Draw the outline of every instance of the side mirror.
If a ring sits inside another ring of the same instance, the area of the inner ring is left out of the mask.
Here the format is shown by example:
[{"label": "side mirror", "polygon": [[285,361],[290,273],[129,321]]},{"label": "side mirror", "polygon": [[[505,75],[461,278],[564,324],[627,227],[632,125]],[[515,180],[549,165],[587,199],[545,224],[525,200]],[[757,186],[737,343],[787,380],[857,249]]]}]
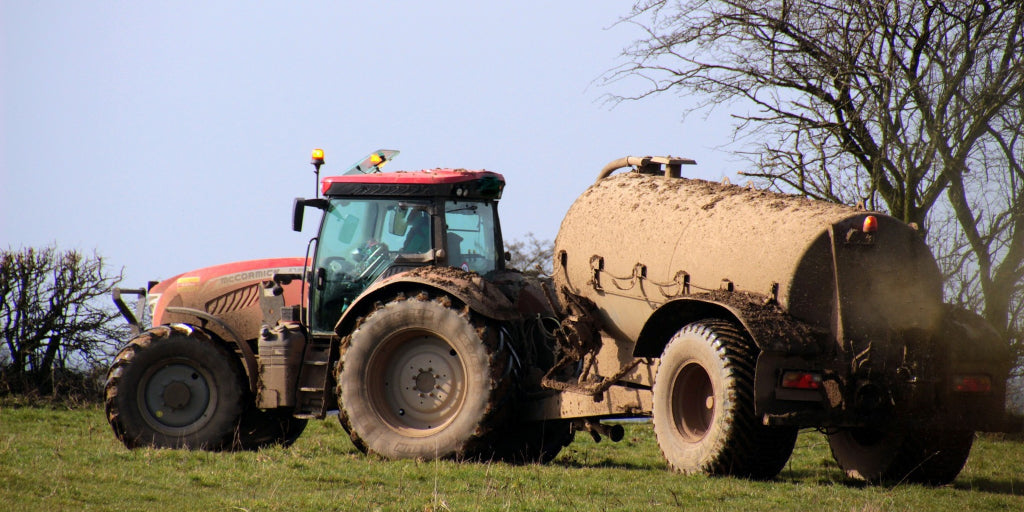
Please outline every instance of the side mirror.
[{"label": "side mirror", "polygon": [[307,206],[312,206],[322,210],[326,209],[328,205],[327,200],[321,198],[311,199],[295,198],[293,205],[293,221],[292,223],[294,231],[301,231],[302,229],[304,213],[304,208]]},{"label": "side mirror", "polygon": [[302,229],[304,213],[304,198],[295,198],[293,205],[293,222],[292,220],[293,231],[300,232]]}]

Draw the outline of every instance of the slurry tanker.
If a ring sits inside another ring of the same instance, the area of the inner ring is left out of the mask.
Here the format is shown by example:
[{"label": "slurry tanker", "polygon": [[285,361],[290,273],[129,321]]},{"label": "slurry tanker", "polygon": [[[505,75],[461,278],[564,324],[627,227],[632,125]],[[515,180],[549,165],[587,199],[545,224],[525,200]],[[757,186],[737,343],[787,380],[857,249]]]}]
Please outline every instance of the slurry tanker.
[{"label": "slurry tanker", "polygon": [[[1005,387],[1011,360],[1005,340],[978,315],[943,303],[941,272],[919,233],[913,227],[880,213],[788,195],[683,177],[682,168],[693,160],[669,157],[628,157],[611,162],[572,204],[557,233],[551,279],[528,277],[507,266],[497,207],[506,182],[501,174],[453,168],[381,173],[397,151],[379,150],[340,175],[318,179],[323,153],[313,151],[319,189],[314,199],[295,199],[293,228],[300,231],[306,210],[322,211],[319,229],[304,257],[244,261],[187,272],[140,290],[117,290],[114,300],[138,332],[117,354],[106,383],[106,414],[115,434],[126,446],[226,450],[292,444],[310,420],[336,414],[358,450],[388,458],[502,460],[517,463],[550,460],[581,431],[618,441],[624,433],[619,418],[651,418],[658,443],[670,467],[679,472],[771,478],[784,468],[801,427],[823,430],[839,466],[851,477],[874,481],[906,480],[940,485],[954,479],[966,462],[976,431],[1019,430],[1019,419],[1005,413]],[[144,294],[153,325],[146,329],[120,296]]]}]

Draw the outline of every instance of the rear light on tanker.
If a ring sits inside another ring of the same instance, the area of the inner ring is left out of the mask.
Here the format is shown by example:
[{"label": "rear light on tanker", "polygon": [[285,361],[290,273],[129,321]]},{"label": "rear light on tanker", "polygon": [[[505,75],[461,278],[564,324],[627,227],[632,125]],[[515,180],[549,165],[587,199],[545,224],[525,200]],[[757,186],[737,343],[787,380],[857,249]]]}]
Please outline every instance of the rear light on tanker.
[{"label": "rear light on tanker", "polygon": [[872,233],[877,232],[878,228],[878,221],[876,217],[872,215],[868,215],[870,216],[865,217],[863,222],[862,231],[865,233]]},{"label": "rear light on tanker", "polygon": [[781,387],[789,389],[793,389],[814,390],[821,389],[822,385],[822,376],[820,373],[804,371],[784,371],[781,377]]},{"label": "rear light on tanker", "polygon": [[992,391],[992,383],[991,376],[980,374],[978,375],[960,375],[954,376],[953,383],[955,391],[967,393],[986,393]]}]

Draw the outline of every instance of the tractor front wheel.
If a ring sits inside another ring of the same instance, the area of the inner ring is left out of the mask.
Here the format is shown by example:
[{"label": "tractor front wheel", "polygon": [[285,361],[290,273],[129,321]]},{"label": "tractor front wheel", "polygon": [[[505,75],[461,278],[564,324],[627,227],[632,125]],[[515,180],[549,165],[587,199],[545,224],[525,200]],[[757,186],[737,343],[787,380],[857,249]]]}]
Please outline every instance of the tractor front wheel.
[{"label": "tractor front wheel", "polygon": [[152,328],[141,334],[119,351],[109,372],[105,388],[105,403],[108,420],[116,435],[127,447],[190,448],[213,450],[230,448],[242,412],[245,383],[243,372],[234,355],[199,328],[181,324]]}]

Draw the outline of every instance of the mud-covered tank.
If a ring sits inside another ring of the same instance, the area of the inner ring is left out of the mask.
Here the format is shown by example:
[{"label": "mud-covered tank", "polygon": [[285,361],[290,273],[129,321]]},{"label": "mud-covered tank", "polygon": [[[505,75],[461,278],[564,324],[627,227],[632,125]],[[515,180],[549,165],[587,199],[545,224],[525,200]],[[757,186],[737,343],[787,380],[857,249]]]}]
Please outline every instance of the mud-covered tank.
[{"label": "mud-covered tank", "polygon": [[596,301],[611,331],[626,339],[638,340],[649,316],[666,302],[689,295],[722,290],[752,292],[774,301],[794,317],[817,328],[838,332],[837,297],[846,337],[865,336],[883,326],[888,330],[934,330],[942,315],[941,274],[917,231],[889,216],[852,207],[749,188],[694,179],[670,178],[633,172],[601,178],[574,202],[562,222],[555,246],[557,284]]}]

